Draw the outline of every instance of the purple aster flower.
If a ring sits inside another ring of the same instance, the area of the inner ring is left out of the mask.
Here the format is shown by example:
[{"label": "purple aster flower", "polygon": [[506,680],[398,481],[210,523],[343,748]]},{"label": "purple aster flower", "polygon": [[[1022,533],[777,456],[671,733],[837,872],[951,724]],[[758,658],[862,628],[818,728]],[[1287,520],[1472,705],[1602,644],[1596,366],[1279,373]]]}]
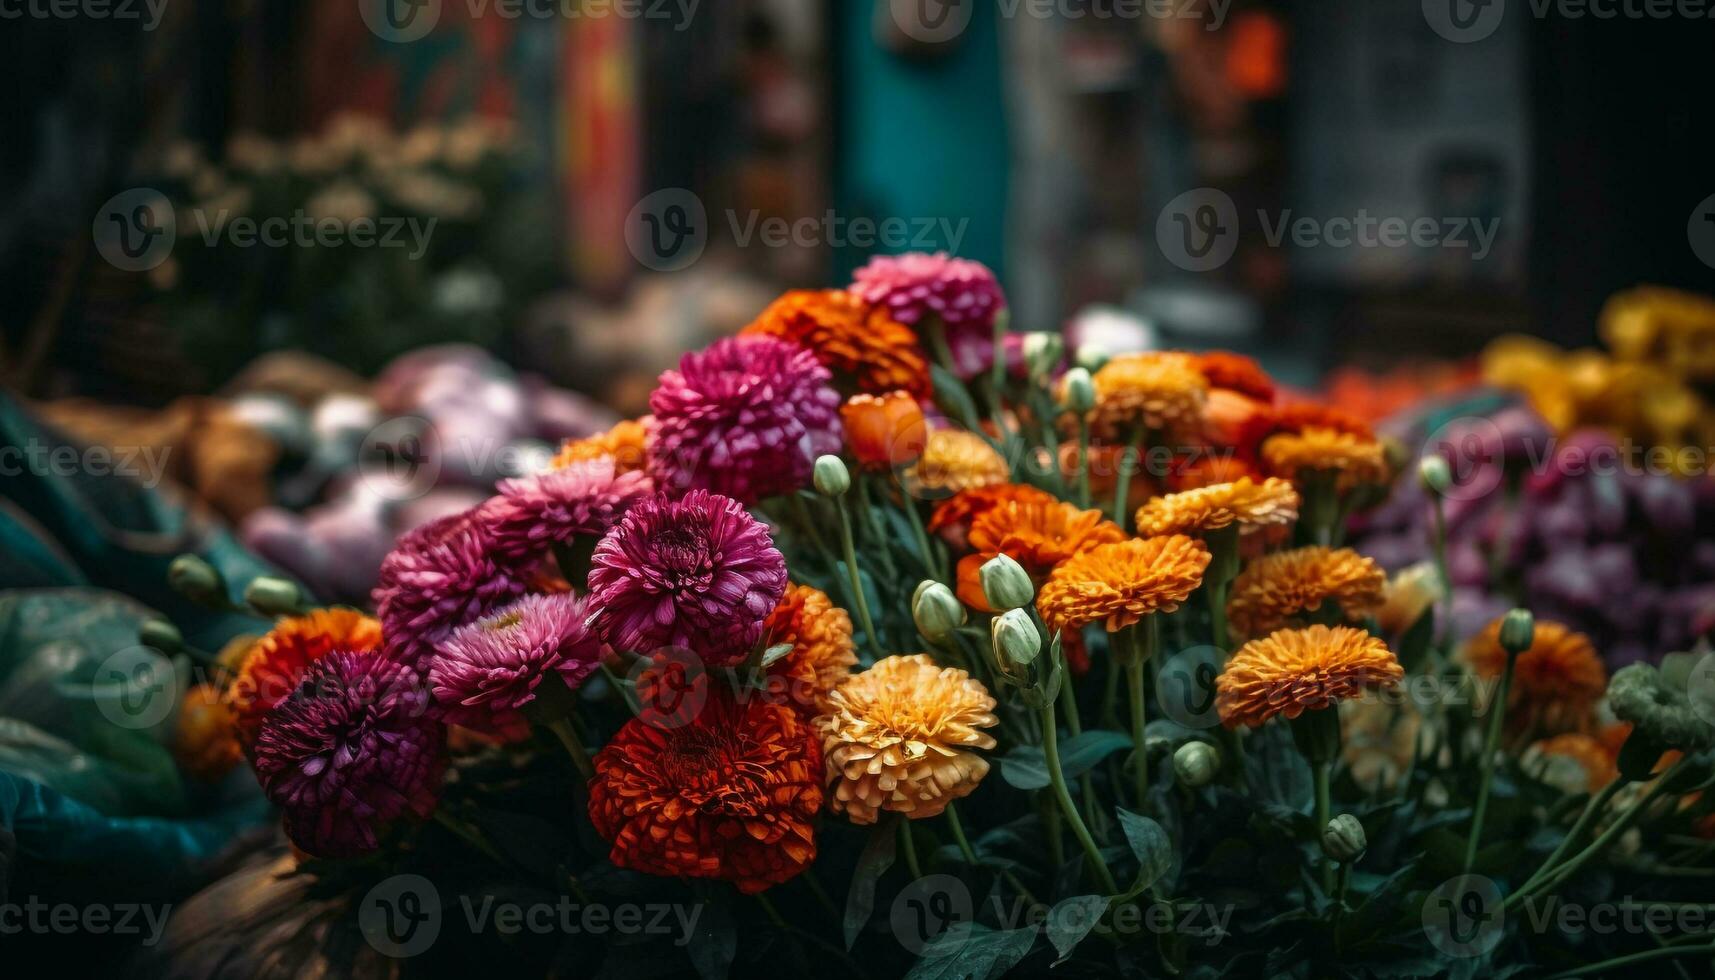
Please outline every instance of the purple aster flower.
[{"label": "purple aster flower", "polygon": [[423,671],[436,646],[456,628],[522,595],[527,585],[496,559],[491,543],[471,511],[437,519],[404,535],[383,561],[372,596],[383,630],[385,650],[389,658]]},{"label": "purple aster flower", "polygon": [[689,648],[709,664],[728,665],[742,661],[761,635],[765,620],[784,594],[787,578],[784,558],[773,545],[766,527],[749,515],[735,499],[693,490],[678,501],[661,495],[636,505],[595,549],[588,581],[592,626],[613,648],[646,652],[669,646]]},{"label": "purple aster flower", "polygon": [[299,848],[322,858],[351,858],[374,852],[389,829],[401,819],[426,819],[435,808],[445,766],[444,728],[427,713],[428,697],[415,672],[403,665],[366,653],[334,651],[311,666],[295,691],[277,706],[263,722],[256,744],[254,767],[267,798],[283,810],[286,833]]},{"label": "purple aster flower", "polygon": [[839,395],[829,384],[830,374],[811,353],[791,343],[764,335],[722,339],[703,351],[684,356],[678,369],[665,372],[650,399],[654,420],[649,447],[650,467],[663,491],[707,490],[748,503],[801,489],[808,484],[815,458],[840,451]]},{"label": "purple aster flower", "polygon": [[850,290],[870,304],[885,306],[896,321],[914,327],[928,315],[938,317],[952,333],[968,327],[985,332],[991,328],[995,314],[1007,305],[1004,294],[993,273],[981,263],[952,257],[943,252],[934,254],[920,253],[873,257],[867,265],[855,271]]},{"label": "purple aster flower", "polygon": [[439,648],[430,661],[429,681],[446,721],[493,734],[514,730],[523,723],[517,710],[535,699],[537,687],[550,671],[557,672],[568,688],[576,688],[601,664],[602,643],[585,625],[587,614],[583,600],[568,593],[529,596],[456,630]]},{"label": "purple aster flower", "polygon": [[578,535],[601,537],[630,506],[654,492],[649,477],[642,472],[618,473],[611,457],[575,462],[562,468],[499,483],[499,494],[477,509],[476,520],[498,556],[513,568],[529,568],[554,546],[568,545]]}]

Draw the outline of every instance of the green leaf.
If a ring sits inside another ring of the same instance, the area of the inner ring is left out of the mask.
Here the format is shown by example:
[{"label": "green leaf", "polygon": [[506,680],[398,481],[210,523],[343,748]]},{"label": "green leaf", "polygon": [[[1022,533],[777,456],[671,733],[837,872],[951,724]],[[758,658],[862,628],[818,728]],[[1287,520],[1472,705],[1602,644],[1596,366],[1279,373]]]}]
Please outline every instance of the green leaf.
[{"label": "green leaf", "polygon": [[[1088,771],[1112,754],[1132,748],[1130,735],[1110,730],[1092,729],[1060,744],[1061,771],[1069,780]],[[1001,776],[1009,785],[1022,790],[1043,789],[1051,784],[1044,755],[1041,746],[1018,746],[1001,758]]]},{"label": "green leaf", "polygon": [[1136,895],[1152,885],[1166,873],[1171,866],[1173,858],[1173,846],[1168,834],[1155,820],[1118,807],[1117,812],[1123,831],[1134,854],[1140,862],[1139,876],[1131,891]]},{"label": "green leaf", "polygon": [[934,402],[967,427],[980,431],[981,421],[974,402],[963,382],[938,364],[930,365]]},{"label": "green leaf", "polygon": [[761,659],[761,666],[765,668],[770,666],[787,656],[795,649],[794,644],[784,643],[767,648],[764,652]]},{"label": "green leaf", "polygon": [[737,951],[737,935],[731,916],[731,903],[719,900],[712,893],[705,896],[704,910],[689,941],[687,952],[701,980],[726,980]]},{"label": "green leaf", "polygon": [[1435,607],[1431,604],[1407,630],[1401,638],[1398,650],[1398,659],[1408,672],[1414,671],[1418,664],[1422,663],[1424,656],[1433,640],[1435,628]]},{"label": "green leaf", "polygon": [[877,884],[881,876],[893,865],[896,856],[897,836],[894,820],[882,820],[874,827],[854,870],[848,894],[843,924],[844,939],[848,951],[852,948],[859,934],[873,913]]},{"label": "green leaf", "polygon": [[906,976],[906,980],[988,980],[1002,976],[1026,956],[1035,942],[1037,930],[1031,927],[1000,931],[973,922],[959,922],[934,939],[924,949],[920,959]]},{"label": "green leaf", "polygon": [[1046,925],[1047,937],[1059,956],[1054,965],[1065,962],[1079,943],[1083,940],[1100,920],[1109,903],[1109,899],[1099,895],[1087,895],[1068,898],[1057,903],[1049,912]]}]

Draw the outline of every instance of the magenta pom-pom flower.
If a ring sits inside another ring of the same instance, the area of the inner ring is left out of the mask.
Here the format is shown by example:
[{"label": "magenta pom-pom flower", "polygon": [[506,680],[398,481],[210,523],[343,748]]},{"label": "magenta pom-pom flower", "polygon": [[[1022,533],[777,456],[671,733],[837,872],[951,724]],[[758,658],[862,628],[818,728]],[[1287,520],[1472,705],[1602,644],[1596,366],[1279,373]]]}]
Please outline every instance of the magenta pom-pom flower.
[{"label": "magenta pom-pom flower", "polygon": [[993,273],[979,261],[956,258],[942,252],[873,257],[868,264],[856,271],[849,290],[872,305],[885,307],[895,321],[917,327],[927,315],[937,317],[955,334],[967,327],[988,332],[998,311],[1006,306],[1005,296]]},{"label": "magenta pom-pom flower", "polygon": [[685,355],[678,369],[665,372],[649,401],[654,418],[649,447],[650,468],[661,491],[678,492],[699,488],[750,503],[803,488],[809,481],[815,458],[840,451],[839,395],[829,384],[831,376],[810,352],[790,343],[768,336],[744,336],[720,340],[702,352]]},{"label": "magenta pom-pom flower", "polygon": [[517,729],[523,722],[518,710],[536,698],[538,685],[553,672],[570,688],[576,688],[601,664],[602,643],[586,626],[587,611],[582,600],[568,593],[527,596],[453,632],[430,660],[430,685],[446,721],[496,735]]},{"label": "magenta pom-pom flower", "polygon": [[524,594],[527,584],[499,558],[490,540],[471,510],[435,520],[404,535],[382,563],[373,596],[384,637],[384,648],[389,658],[424,671],[436,645],[447,638],[453,630]]},{"label": "magenta pom-pom flower", "polygon": [[358,857],[376,851],[388,830],[401,819],[426,819],[435,809],[445,766],[445,728],[429,714],[428,696],[414,670],[370,653],[334,651],[311,666],[297,688],[264,719],[256,744],[255,769],[267,798],[283,810],[286,833],[302,850],[325,859]]},{"label": "magenta pom-pom flower", "polygon": [[503,481],[498,487],[499,493],[476,511],[476,521],[492,544],[492,552],[514,568],[529,568],[553,547],[567,545],[580,535],[600,538],[633,504],[654,492],[649,476],[641,472],[616,473],[616,464],[610,456],[571,463],[565,467],[522,478]]},{"label": "magenta pom-pom flower", "polygon": [[686,647],[710,664],[727,665],[741,661],[761,636],[764,622],[784,594],[787,578],[784,558],[774,546],[766,528],[732,498],[694,490],[677,500],[661,495],[636,505],[595,549],[588,581],[592,626],[614,648],[649,653],[664,647]]}]

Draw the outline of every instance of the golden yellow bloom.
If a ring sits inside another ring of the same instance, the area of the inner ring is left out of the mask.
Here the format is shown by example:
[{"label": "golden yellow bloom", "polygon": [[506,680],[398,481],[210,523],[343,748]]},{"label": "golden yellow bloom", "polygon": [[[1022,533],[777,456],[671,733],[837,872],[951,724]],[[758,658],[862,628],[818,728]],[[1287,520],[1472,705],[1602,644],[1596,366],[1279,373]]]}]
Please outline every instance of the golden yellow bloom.
[{"label": "golden yellow bloom", "polygon": [[1275,475],[1299,481],[1306,472],[1330,472],[1338,474],[1338,486],[1343,490],[1362,484],[1387,483],[1390,474],[1383,447],[1379,441],[1328,428],[1310,427],[1296,433],[1283,433],[1272,436],[1262,443],[1261,454],[1266,469]]},{"label": "golden yellow bloom", "polygon": [[1123,440],[1138,429],[1161,430],[1199,424],[1210,385],[1191,355],[1174,352],[1147,352],[1121,355],[1110,360],[1093,375],[1097,404],[1089,416],[1093,434],[1099,439]]},{"label": "golden yellow bloom", "polygon": [[1426,611],[1445,597],[1440,576],[1432,562],[1421,562],[1398,571],[1389,581],[1385,589],[1383,605],[1374,613],[1379,626],[1388,634],[1401,634],[1417,622]]},{"label": "golden yellow bloom", "polygon": [[996,739],[982,730],[996,725],[995,700],[983,685],[962,669],[940,667],[925,655],[887,657],[839,686],[827,698],[827,712],[815,718],[815,730],[823,739],[832,808],[859,824],[874,824],[883,810],[902,813],[912,820],[938,816],[949,803],[972,792],[989,770],[989,763],[973,750],[994,748]]},{"label": "golden yellow bloom", "polygon": [[1348,548],[1332,549],[1321,546],[1310,546],[1263,556],[1251,562],[1234,581],[1227,609],[1229,621],[1237,634],[1254,637],[1275,631],[1302,614],[1318,610],[1327,600],[1335,600],[1347,621],[1358,621],[1383,605],[1386,575],[1373,560]]},{"label": "golden yellow bloom", "polygon": [[[1589,638],[1560,623],[1538,619],[1535,624],[1532,646],[1518,657],[1506,707],[1506,729],[1514,738],[1543,737],[1569,732],[1591,733],[1596,727],[1596,707],[1607,691],[1607,672]],[[1507,655],[1499,640],[1501,620],[1496,619],[1466,643],[1463,653],[1464,660],[1479,679],[1498,680],[1504,669]]]},{"label": "golden yellow bloom", "polygon": [[1200,534],[1225,528],[1237,523],[1245,533],[1264,526],[1289,525],[1298,518],[1299,495],[1289,481],[1272,477],[1257,482],[1245,477],[1233,482],[1216,484],[1155,498],[1136,511],[1136,523],[1140,534],[1155,535],[1175,533]]},{"label": "golden yellow bloom", "polygon": [[808,717],[825,708],[828,693],[847,678],[857,662],[851,618],[846,611],[835,606],[826,594],[810,586],[790,584],[774,611],[765,621],[765,643],[769,646],[792,644],[792,651],[767,669],[768,676],[785,685],[789,701]]},{"label": "golden yellow bloom", "polygon": [[1601,336],[1618,359],[1629,361],[1654,361],[1666,365],[1678,376],[1700,381],[1715,380],[1715,300],[1697,294],[1655,286],[1643,286],[1615,294],[1606,304],[1599,317]]},{"label": "golden yellow bloom", "polygon": [[1216,708],[1224,724],[1230,727],[1260,725],[1279,714],[1292,720],[1307,710],[1319,710],[1357,696],[1369,688],[1395,685],[1405,675],[1402,667],[1383,641],[1360,629],[1317,625],[1302,629],[1283,629],[1244,644],[1233,656],[1216,682]]},{"label": "golden yellow bloom", "polygon": [[1068,630],[1102,620],[1110,632],[1137,623],[1145,614],[1174,611],[1200,584],[1212,556],[1203,542],[1181,535],[1167,535],[1105,544],[1084,551],[1059,564],[1037,596],[1038,608],[1050,629]]},{"label": "golden yellow bloom", "polygon": [[646,470],[647,466],[646,440],[647,436],[647,420],[623,420],[606,432],[578,440],[567,441],[550,463],[549,469],[561,469],[573,463],[609,456],[616,461],[615,475]]},{"label": "golden yellow bloom", "polygon": [[977,434],[957,429],[938,429],[930,432],[922,455],[915,465],[904,472],[907,488],[913,491],[940,495],[1005,483],[1010,479],[1010,469],[999,453]]}]

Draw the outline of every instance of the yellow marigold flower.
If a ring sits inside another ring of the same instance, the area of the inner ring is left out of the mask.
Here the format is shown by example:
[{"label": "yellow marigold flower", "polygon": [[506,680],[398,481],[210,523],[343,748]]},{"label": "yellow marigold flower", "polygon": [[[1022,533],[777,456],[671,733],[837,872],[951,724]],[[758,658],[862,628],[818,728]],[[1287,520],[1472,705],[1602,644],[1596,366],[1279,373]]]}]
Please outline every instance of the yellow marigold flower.
[{"label": "yellow marigold flower", "polygon": [[1323,709],[1359,695],[1366,689],[1397,684],[1405,672],[1384,641],[1360,629],[1317,625],[1302,629],[1283,629],[1244,644],[1233,656],[1216,682],[1216,708],[1224,724],[1230,727],[1260,725],[1279,714],[1293,720],[1306,711]]},{"label": "yellow marigold flower", "polygon": [[1288,480],[1271,477],[1258,482],[1244,477],[1234,482],[1215,484],[1155,498],[1136,511],[1136,523],[1140,534],[1155,535],[1176,533],[1199,534],[1223,529],[1237,523],[1245,533],[1262,527],[1291,524],[1298,518],[1299,495]]},{"label": "yellow marigold flower", "polygon": [[1390,475],[1383,447],[1379,441],[1329,428],[1309,427],[1297,433],[1283,433],[1272,436],[1262,443],[1261,455],[1267,470],[1277,476],[1298,480],[1307,472],[1330,472],[1338,474],[1340,489],[1349,489],[1357,485],[1386,483]]},{"label": "yellow marigold flower", "polygon": [[1163,430],[1180,426],[1195,426],[1200,422],[1209,387],[1208,381],[1191,355],[1175,352],[1148,352],[1119,355],[1110,360],[1092,376],[1097,405],[1090,414],[1091,431],[1099,439],[1122,440],[1138,429]]},{"label": "yellow marigold flower", "polygon": [[827,712],[815,718],[815,729],[823,741],[832,808],[859,824],[874,824],[883,810],[902,813],[912,820],[938,816],[949,803],[972,792],[989,770],[989,763],[973,750],[994,748],[996,739],[982,730],[996,726],[995,701],[985,687],[962,669],[940,667],[925,655],[889,657],[845,681],[827,697]]},{"label": "yellow marigold flower", "polygon": [[570,440],[563,444],[559,452],[550,462],[549,469],[561,469],[574,463],[605,457],[612,457],[616,463],[615,476],[647,469],[646,441],[648,420],[646,419],[621,421],[604,433],[578,440]]},{"label": "yellow marigold flower", "polygon": [[1656,286],[1642,286],[1615,294],[1606,304],[1599,317],[1601,335],[1616,357],[1630,361],[1653,361],[1665,364],[1677,375],[1701,381],[1715,380],[1715,300],[1697,294]]},{"label": "yellow marigold flower", "polygon": [[1387,576],[1373,560],[1348,548],[1332,549],[1321,546],[1310,546],[1263,556],[1251,562],[1234,581],[1227,611],[1230,624],[1241,635],[1255,637],[1277,630],[1302,614],[1319,610],[1325,601],[1335,600],[1346,620],[1357,621],[1382,606]]},{"label": "yellow marigold flower", "polygon": [[1403,633],[1418,621],[1425,612],[1445,597],[1440,576],[1432,562],[1421,562],[1400,570],[1389,581],[1385,589],[1383,604],[1375,613],[1378,624],[1385,633],[1396,634]]},{"label": "yellow marigold flower", "polygon": [[1137,623],[1145,614],[1174,611],[1200,584],[1212,556],[1203,542],[1181,535],[1166,535],[1102,545],[1081,552],[1057,566],[1038,595],[1037,606],[1050,628],[1066,631],[1102,620],[1110,632]]},{"label": "yellow marigold flower", "polygon": [[917,493],[950,494],[1007,482],[1010,478],[1010,470],[1004,458],[987,442],[975,433],[953,429],[938,429],[930,432],[922,455],[914,466],[904,472],[907,488]]},{"label": "yellow marigold flower", "polygon": [[[1537,619],[1531,647],[1518,656],[1506,708],[1506,729],[1515,738],[1549,736],[1569,732],[1593,732],[1596,725],[1596,707],[1607,691],[1607,671],[1588,637],[1560,623]],[[1462,651],[1465,662],[1478,677],[1487,681],[1500,678],[1508,657],[1499,640],[1501,622],[1498,618],[1469,640]]]},{"label": "yellow marigold flower", "polygon": [[829,596],[814,587],[790,584],[776,608],[765,621],[766,646],[792,644],[792,651],[769,667],[767,674],[786,686],[786,693],[792,704],[808,717],[824,709],[829,692],[846,679],[857,662],[852,623],[848,612],[834,606]]}]

